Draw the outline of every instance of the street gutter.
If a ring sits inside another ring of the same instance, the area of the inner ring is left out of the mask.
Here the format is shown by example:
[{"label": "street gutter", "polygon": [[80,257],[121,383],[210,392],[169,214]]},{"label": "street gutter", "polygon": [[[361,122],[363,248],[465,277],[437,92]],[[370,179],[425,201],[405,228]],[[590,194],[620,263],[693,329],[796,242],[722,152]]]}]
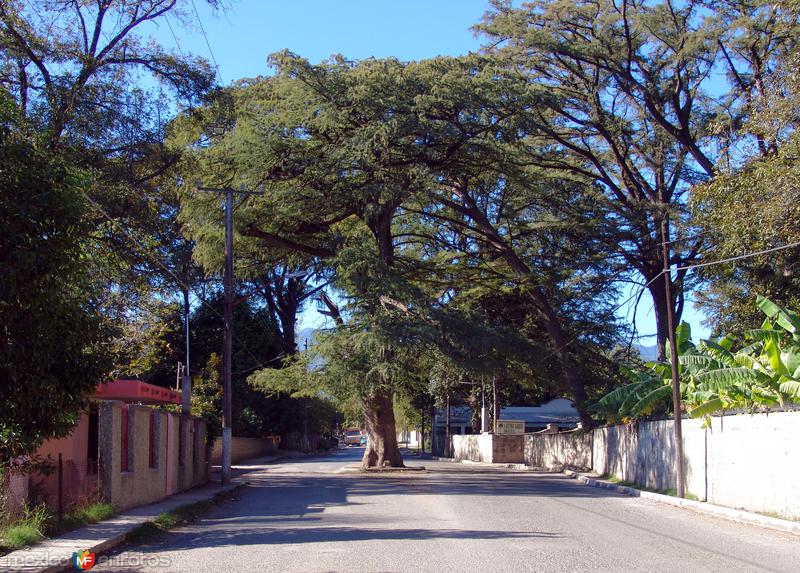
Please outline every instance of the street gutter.
[{"label": "street gutter", "polygon": [[728,520],[774,530],[800,535],[800,522],[791,521],[744,510],[731,508],[700,501],[690,500],[643,490],[602,480],[590,474],[585,474],[570,470],[558,472],[521,464],[477,462],[469,460],[460,460],[453,458],[447,458],[425,454],[421,457],[437,461],[456,463],[486,467],[504,468],[545,473],[560,473],[576,479],[587,486],[606,489],[634,497],[639,497],[666,504],[687,509],[715,517],[720,517]]},{"label": "street gutter", "polygon": [[590,475],[586,475],[570,470],[564,470],[562,473],[576,479],[589,487],[608,489],[623,494],[635,497],[639,497],[674,506],[688,509],[701,513],[737,522],[785,532],[800,536],[800,522],[796,522],[764,515],[758,513],[716,505],[710,503],[680,498],[639,489],[602,480]]}]

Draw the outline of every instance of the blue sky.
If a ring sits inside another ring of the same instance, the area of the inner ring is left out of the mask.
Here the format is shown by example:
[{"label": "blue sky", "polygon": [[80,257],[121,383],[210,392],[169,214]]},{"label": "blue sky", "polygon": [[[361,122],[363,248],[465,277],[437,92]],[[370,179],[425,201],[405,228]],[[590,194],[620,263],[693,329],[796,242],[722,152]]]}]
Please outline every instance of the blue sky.
[{"label": "blue sky", "polygon": [[[193,0],[201,19],[224,82],[229,83],[235,79],[267,73],[266,58],[270,53],[288,49],[316,63],[338,53],[353,59],[394,56],[402,60],[427,58],[439,55],[456,55],[478,50],[480,43],[469,28],[479,21],[487,8],[487,0],[293,0],[233,0],[228,11],[215,13],[203,0]],[[183,51],[205,56],[210,59],[209,50],[200,31],[178,30],[174,18],[171,23]],[[163,25],[156,36],[167,46],[175,46],[175,41],[168,28]]]},{"label": "blue sky", "polygon": [[[338,53],[355,60],[371,57],[396,57],[402,60],[422,59],[442,55],[457,55],[479,50],[480,41],[469,28],[480,20],[488,6],[487,0],[375,0],[233,0],[228,10],[216,13],[202,0],[193,0],[209,44],[196,24],[194,30],[181,28],[175,18],[170,21],[172,31],[163,24],[155,33],[156,38],[167,47],[178,47],[184,53],[192,53],[216,60],[223,83],[269,73],[266,62],[268,54],[288,49],[316,63]],[[640,335],[655,333],[653,310],[649,295],[644,294],[636,315]],[[691,324],[695,339],[708,336],[708,330],[700,325],[701,316],[689,304],[683,318]],[[312,308],[303,314],[298,328],[323,326],[326,319]],[[633,312],[627,305],[620,310],[620,316],[630,320]],[[654,344],[654,338],[645,338],[640,341],[644,345]]]}]

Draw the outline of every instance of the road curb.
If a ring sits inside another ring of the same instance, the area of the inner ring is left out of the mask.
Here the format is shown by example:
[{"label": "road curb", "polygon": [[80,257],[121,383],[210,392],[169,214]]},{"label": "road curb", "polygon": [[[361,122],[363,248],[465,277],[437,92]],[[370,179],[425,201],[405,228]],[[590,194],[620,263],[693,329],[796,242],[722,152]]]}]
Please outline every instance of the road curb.
[{"label": "road curb", "polygon": [[[97,555],[101,555],[122,544],[132,531],[157,519],[161,514],[171,512],[196,503],[210,501],[221,496],[228,495],[250,483],[246,476],[236,477],[230,484],[221,485],[210,482],[205,486],[177,494],[149,505],[164,507],[153,508],[157,513],[136,514],[147,511],[148,505],[131,508],[110,519],[88,525],[47,540],[27,548],[16,550],[0,557],[0,571],[7,571],[11,573],[56,573],[73,570],[72,555],[74,551],[86,549]],[[102,528],[104,524],[115,531],[104,534],[91,533],[93,529]]]},{"label": "road curb", "polygon": [[[104,554],[122,544],[126,541],[129,535],[138,528],[155,522],[155,518],[133,523],[131,523],[127,530],[117,535],[102,541],[88,548],[90,552],[100,555]],[[250,482],[242,481],[242,482],[227,484],[222,486],[211,495],[202,499],[193,500],[176,506],[162,513],[166,513],[178,510],[205,501],[210,501],[224,495],[229,495],[245,486]],[[60,573],[66,571],[73,571],[74,568],[70,557],[58,564],[38,570],[37,573]]]},{"label": "road curb", "polygon": [[523,471],[543,471],[538,468],[517,463],[503,463],[481,462],[470,460],[449,458],[425,454],[420,456],[421,459],[429,459],[435,461],[439,461],[453,463],[458,463],[466,465],[473,465],[483,467],[489,467],[509,469],[513,469]]},{"label": "road curb", "polygon": [[800,523],[751,512],[688,499],[684,499],[638,489],[628,486],[616,484],[592,477],[586,476],[571,470],[564,470],[563,473],[578,480],[587,486],[606,489],[634,497],[639,497],[674,506],[688,509],[711,516],[720,517],[737,522],[785,532],[800,536]]}]

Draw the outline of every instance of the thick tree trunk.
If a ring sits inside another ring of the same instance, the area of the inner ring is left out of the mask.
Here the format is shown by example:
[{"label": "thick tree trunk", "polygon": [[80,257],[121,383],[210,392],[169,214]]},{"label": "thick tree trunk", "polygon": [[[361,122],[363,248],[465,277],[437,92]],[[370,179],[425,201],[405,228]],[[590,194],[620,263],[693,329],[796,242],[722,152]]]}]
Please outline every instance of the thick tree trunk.
[{"label": "thick tree trunk", "polygon": [[395,431],[395,421],[393,409],[393,399],[391,393],[384,391],[377,391],[368,395],[363,402],[363,408],[368,438],[367,446],[362,461],[362,468],[404,467],[403,462],[397,442],[397,437]]},{"label": "thick tree trunk", "polygon": [[420,428],[421,432],[421,453],[425,454],[425,439],[426,435],[425,428],[425,412],[423,408],[420,412],[421,416],[421,424]]},{"label": "thick tree trunk", "polygon": [[569,348],[571,341],[567,337],[562,327],[556,312],[549,303],[545,295],[536,289],[534,295],[538,307],[540,311],[543,325],[554,347],[559,360],[565,383],[571,394],[583,425],[586,429],[592,426],[592,420],[587,410],[587,397],[582,379],[578,372]]},{"label": "thick tree trunk", "polygon": [[668,338],[667,309],[667,305],[664,281],[662,279],[658,279],[647,287],[652,298],[654,308],[656,324],[657,361],[666,361],[666,342]]},{"label": "thick tree trunk", "polygon": [[293,314],[281,319],[282,335],[287,355],[292,355],[296,354],[298,350],[296,336],[296,328],[297,320],[296,309]]}]

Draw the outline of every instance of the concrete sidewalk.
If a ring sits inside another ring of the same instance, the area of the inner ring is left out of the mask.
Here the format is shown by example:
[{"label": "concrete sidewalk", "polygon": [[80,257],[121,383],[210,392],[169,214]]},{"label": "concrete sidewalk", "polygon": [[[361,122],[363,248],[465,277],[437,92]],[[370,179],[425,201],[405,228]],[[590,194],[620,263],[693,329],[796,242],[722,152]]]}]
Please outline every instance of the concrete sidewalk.
[{"label": "concrete sidewalk", "polygon": [[218,472],[211,470],[211,482],[207,485],[168,497],[160,502],[127,510],[111,519],[74,530],[54,539],[50,539],[26,549],[14,551],[0,558],[0,571],[15,573],[50,573],[73,569],[71,560],[74,552],[85,549],[98,554],[107,551],[123,542],[128,534],[139,526],[152,521],[162,514],[186,505],[209,500],[220,494],[229,492],[247,483],[246,474],[260,470],[266,465],[285,458],[298,456],[297,452],[284,452],[279,454],[257,458],[238,464],[232,468],[232,483],[225,485],[220,485]]}]

